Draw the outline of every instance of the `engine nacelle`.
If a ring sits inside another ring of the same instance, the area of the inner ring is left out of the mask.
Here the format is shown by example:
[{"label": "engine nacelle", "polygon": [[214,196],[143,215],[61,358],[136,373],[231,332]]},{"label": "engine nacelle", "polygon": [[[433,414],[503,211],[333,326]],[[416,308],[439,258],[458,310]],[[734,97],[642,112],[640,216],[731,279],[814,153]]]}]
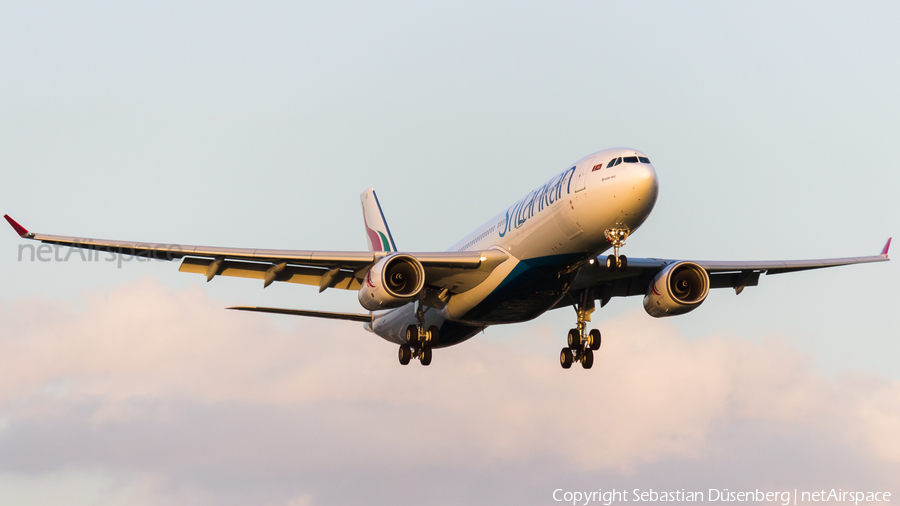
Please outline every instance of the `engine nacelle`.
[{"label": "engine nacelle", "polygon": [[358,293],[358,300],[365,309],[373,311],[398,307],[414,300],[424,286],[425,273],[422,265],[416,258],[402,254],[394,254],[381,259],[370,269]]},{"label": "engine nacelle", "polygon": [[709,275],[702,267],[692,262],[677,262],[666,267],[654,278],[643,300],[643,305],[646,312],[656,318],[684,314],[696,308],[704,301],[708,294],[710,285]]}]

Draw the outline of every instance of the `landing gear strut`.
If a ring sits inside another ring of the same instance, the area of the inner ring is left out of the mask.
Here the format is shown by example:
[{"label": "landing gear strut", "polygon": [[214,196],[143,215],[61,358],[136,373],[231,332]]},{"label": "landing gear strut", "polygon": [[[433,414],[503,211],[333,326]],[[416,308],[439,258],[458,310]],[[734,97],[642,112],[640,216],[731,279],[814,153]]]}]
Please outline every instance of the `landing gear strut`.
[{"label": "landing gear strut", "polygon": [[565,369],[569,369],[574,362],[580,362],[584,369],[591,369],[594,359],[593,352],[599,349],[601,341],[601,336],[599,330],[593,328],[588,334],[585,323],[590,321],[590,317],[595,308],[595,302],[592,290],[583,290],[577,294],[578,300],[574,306],[577,314],[576,328],[569,330],[567,338],[567,346],[560,351],[560,364]]},{"label": "landing gear strut", "polygon": [[432,358],[432,343],[437,342],[439,335],[439,328],[436,326],[425,327],[425,310],[423,302],[424,293],[417,302],[416,315],[417,325],[411,325],[407,327],[405,337],[407,343],[400,346],[399,355],[399,360],[402,365],[407,365],[412,358],[419,359],[420,363],[424,366],[430,365]]},{"label": "landing gear strut", "polygon": [[619,255],[619,249],[624,246],[631,231],[627,228],[613,228],[605,230],[604,234],[606,238],[613,246],[614,250],[614,254],[607,256],[607,268],[611,271],[618,269],[621,271],[625,271],[627,267],[627,257],[624,255]]}]

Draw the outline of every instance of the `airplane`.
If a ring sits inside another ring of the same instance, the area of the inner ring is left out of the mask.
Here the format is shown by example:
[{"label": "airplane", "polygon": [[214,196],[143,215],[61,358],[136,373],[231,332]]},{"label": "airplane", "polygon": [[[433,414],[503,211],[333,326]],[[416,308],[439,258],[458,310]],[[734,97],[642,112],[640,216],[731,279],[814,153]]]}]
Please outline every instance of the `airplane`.
[{"label": "airplane", "polygon": [[5,218],[22,238],[107,253],[170,260],[181,259],[180,271],[205,275],[208,282],[218,275],[262,279],[264,288],[277,281],[318,286],[320,293],[327,289],[357,290],[359,303],[368,313],[348,313],[248,306],[233,307],[229,309],[363,322],[365,329],[398,346],[398,361],[405,366],[414,358],[427,367],[432,361],[432,350],[459,344],[492,325],[529,321],[554,308],[573,307],[577,317],[558,359],[566,370],[576,363],[589,370],[602,341],[599,329],[586,329],[598,301],[601,308],[613,297],[643,296],[643,306],[648,315],[659,318],[684,314],[701,306],[712,288],[733,288],[738,295],[748,286],[758,286],[759,276],[854,264],[888,261],[889,238],[879,255],[829,259],[778,261],[706,261],[627,257],[619,251],[655,208],[659,186],[656,171],[645,153],[627,148],[613,148],[592,153],[566,168],[504,210],[444,252],[406,252],[397,247],[373,188],[360,195],[369,252],[344,252],[248,249],[102,240],[31,233],[6,214]]}]

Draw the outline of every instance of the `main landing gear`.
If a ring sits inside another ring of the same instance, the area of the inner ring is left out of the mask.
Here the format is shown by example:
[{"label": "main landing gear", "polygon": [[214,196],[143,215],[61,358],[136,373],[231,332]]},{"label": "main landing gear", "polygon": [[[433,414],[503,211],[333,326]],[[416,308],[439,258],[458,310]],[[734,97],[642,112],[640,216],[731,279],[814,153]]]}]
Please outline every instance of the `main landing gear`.
[{"label": "main landing gear", "polygon": [[437,326],[432,326],[425,328],[424,308],[421,300],[418,300],[416,312],[417,325],[411,325],[406,328],[406,344],[399,346],[399,362],[403,365],[407,365],[413,357],[418,359],[423,366],[429,366],[432,360],[432,343],[437,342],[439,335],[439,330]]},{"label": "main landing gear", "polygon": [[628,228],[613,228],[605,230],[604,234],[606,238],[613,246],[614,250],[614,254],[607,256],[607,267],[609,271],[614,271],[618,269],[621,271],[625,271],[627,267],[627,257],[624,255],[619,255],[619,249],[624,246],[630,231]]},{"label": "main landing gear", "polygon": [[586,322],[590,322],[590,315],[595,309],[594,298],[591,290],[584,290],[578,293],[578,300],[575,306],[577,317],[576,328],[568,331],[567,346],[562,349],[560,355],[560,364],[565,369],[569,369],[574,362],[580,362],[584,369],[591,369],[594,359],[594,352],[600,348],[601,342],[601,334],[596,328],[586,333]]}]

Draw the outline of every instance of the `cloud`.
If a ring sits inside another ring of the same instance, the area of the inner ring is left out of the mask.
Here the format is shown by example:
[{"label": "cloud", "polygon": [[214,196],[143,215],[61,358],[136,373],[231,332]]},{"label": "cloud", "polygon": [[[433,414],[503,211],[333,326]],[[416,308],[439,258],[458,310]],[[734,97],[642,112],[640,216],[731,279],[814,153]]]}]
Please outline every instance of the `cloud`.
[{"label": "cloud", "polygon": [[604,343],[592,371],[560,369],[557,362],[561,331],[529,323],[516,340],[494,340],[489,332],[459,346],[436,351],[432,366],[398,365],[394,347],[352,323],[297,319],[288,330],[274,325],[270,317],[225,311],[199,288],[172,291],[149,277],[108,292],[91,292],[78,307],[42,299],[0,300],[0,496],[44,490],[50,481],[83,497],[119,497],[137,490],[140,496],[171,504],[322,504],[336,502],[422,502],[398,490],[422,490],[449,503],[487,501],[487,496],[541,503],[553,482],[593,488],[596,481],[644,486],[711,487],[727,481],[739,486],[889,487],[900,465],[900,384],[860,373],[832,380],[820,374],[812,360],[779,337],[755,343],[734,335],[684,336],[666,321],[638,315],[602,322]]}]

